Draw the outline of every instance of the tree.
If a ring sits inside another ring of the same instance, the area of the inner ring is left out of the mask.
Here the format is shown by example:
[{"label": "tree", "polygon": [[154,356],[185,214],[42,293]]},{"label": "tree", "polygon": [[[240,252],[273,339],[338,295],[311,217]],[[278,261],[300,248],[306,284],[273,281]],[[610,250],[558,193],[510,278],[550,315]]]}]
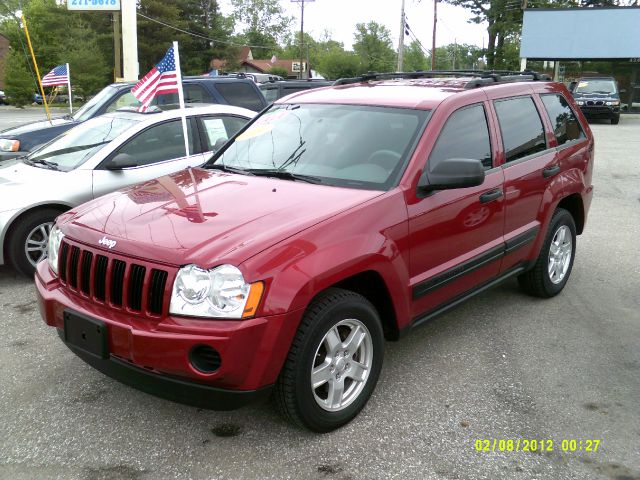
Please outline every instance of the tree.
[{"label": "tree", "polygon": [[332,79],[347,77],[353,77],[364,73],[361,66],[360,58],[352,52],[338,51],[332,51],[322,56],[317,67],[319,72],[320,73],[327,78]]},{"label": "tree", "polygon": [[385,27],[373,21],[366,24],[362,23],[356,24],[355,41],[353,45],[354,52],[359,56],[361,70],[365,72],[369,71],[384,72],[395,70],[396,60],[396,53],[393,48],[390,31]]},{"label": "tree", "polygon": [[284,11],[277,0],[230,0],[234,10],[233,18],[244,27],[242,37],[246,44],[251,45],[254,58],[269,58],[279,50],[278,42],[284,40],[289,31],[293,18],[285,15]]},{"label": "tree", "polygon": [[21,107],[32,102],[32,97],[37,88],[34,80],[27,68],[26,59],[22,53],[15,50],[16,49],[10,49],[5,61],[5,77],[4,75],[6,93],[11,99],[12,104],[16,106]]},{"label": "tree", "polygon": [[411,71],[426,70],[430,68],[430,64],[419,43],[413,41],[404,51],[404,63],[403,67],[404,71],[410,72]]}]

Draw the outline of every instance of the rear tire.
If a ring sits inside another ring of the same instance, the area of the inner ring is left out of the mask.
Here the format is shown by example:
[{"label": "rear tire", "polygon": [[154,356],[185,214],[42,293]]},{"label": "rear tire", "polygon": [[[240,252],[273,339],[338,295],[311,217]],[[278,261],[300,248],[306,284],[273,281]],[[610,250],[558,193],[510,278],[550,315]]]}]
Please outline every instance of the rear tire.
[{"label": "rear tire", "polygon": [[565,287],[570,275],[575,255],[576,237],[576,229],[573,217],[566,209],[558,208],[554,213],[549,226],[546,237],[539,255],[533,268],[518,277],[519,283],[522,290],[531,295],[544,298],[554,297]]},{"label": "rear tire", "polygon": [[55,209],[48,208],[30,212],[18,220],[12,225],[13,231],[7,243],[7,254],[10,261],[17,271],[23,275],[29,277],[34,275],[36,264],[47,257],[48,236],[55,219],[61,212]]},{"label": "rear tire", "polygon": [[276,385],[275,400],[279,411],[287,420],[316,432],[329,432],[351,421],[366,404],[376,385],[382,364],[384,345],[383,330],[376,310],[366,298],[353,292],[332,287],[321,294],[311,303],[303,317]]}]

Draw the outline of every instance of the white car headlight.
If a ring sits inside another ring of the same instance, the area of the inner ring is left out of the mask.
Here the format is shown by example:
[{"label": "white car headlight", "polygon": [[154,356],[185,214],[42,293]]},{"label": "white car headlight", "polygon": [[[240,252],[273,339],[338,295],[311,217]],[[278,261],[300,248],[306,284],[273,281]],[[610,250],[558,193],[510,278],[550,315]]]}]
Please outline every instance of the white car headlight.
[{"label": "white car headlight", "polygon": [[257,309],[264,287],[262,282],[246,283],[241,272],[237,267],[230,265],[222,265],[207,271],[195,265],[188,265],[179,269],[174,282],[170,304],[170,314],[201,317],[238,319],[252,317]]},{"label": "white car headlight", "polygon": [[578,99],[577,104],[580,106],[584,105],[584,101],[579,100]]},{"label": "white car headlight", "polygon": [[4,139],[0,139],[0,151],[9,152],[14,152],[19,151],[20,144],[19,140]]},{"label": "white car headlight", "polygon": [[619,105],[620,102],[618,101],[607,101],[606,104],[608,106],[615,106]]},{"label": "white car headlight", "polygon": [[49,265],[52,271],[58,276],[58,266],[59,252],[62,240],[64,237],[64,235],[58,226],[54,225],[50,232],[49,236],[48,245],[47,257]]}]

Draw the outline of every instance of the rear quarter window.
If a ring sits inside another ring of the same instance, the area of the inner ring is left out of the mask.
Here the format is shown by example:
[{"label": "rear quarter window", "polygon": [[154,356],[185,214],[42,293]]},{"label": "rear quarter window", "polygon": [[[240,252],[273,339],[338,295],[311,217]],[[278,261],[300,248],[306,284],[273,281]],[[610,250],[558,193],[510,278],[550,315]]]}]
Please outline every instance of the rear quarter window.
[{"label": "rear quarter window", "polygon": [[575,114],[564,97],[559,94],[543,94],[541,98],[553,126],[556,139],[559,146],[572,141],[582,139],[586,137]]},{"label": "rear quarter window", "polygon": [[262,109],[264,104],[261,95],[257,90],[247,83],[237,82],[230,82],[228,83],[219,83],[215,85],[215,87],[223,98],[231,105],[246,108],[254,111],[258,111]]}]

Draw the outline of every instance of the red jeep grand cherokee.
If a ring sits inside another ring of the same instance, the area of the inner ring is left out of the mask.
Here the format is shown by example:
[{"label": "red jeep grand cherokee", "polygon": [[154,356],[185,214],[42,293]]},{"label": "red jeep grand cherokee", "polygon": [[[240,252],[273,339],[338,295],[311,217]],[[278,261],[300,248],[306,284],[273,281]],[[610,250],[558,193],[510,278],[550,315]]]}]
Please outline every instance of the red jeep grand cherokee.
[{"label": "red jeep grand cherokee", "polygon": [[546,298],[560,293],[571,273],[577,235],[582,232],[592,196],[593,139],[588,125],[564,86],[543,80],[536,74],[468,74],[441,78],[425,72],[412,74],[376,74],[338,81],[335,86],[289,96],[272,106],[223,148],[203,169],[187,170],[105,196],[60,216],[50,235],[49,258],[38,265],[36,279],[41,315],[74,353],[105,374],[149,393],[197,406],[228,410],[273,393],[281,411],[288,419],[315,431],[329,431],[351,420],[368,401],[382,367],[384,339],[396,339],[439,313],[515,275],[526,292]]}]

